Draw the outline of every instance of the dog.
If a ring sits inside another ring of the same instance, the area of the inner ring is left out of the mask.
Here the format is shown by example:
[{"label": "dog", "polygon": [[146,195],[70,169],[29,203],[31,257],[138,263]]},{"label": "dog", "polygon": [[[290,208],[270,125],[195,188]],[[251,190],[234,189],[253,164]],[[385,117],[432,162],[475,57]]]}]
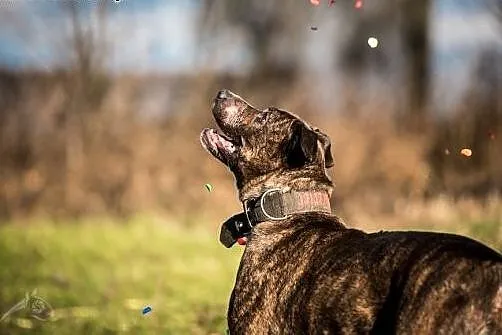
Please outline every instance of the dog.
[{"label": "dog", "polygon": [[200,139],[203,147],[230,169],[234,176],[243,210],[226,221],[221,227],[220,240],[227,248],[238,242],[245,245],[228,309],[228,331],[233,334],[502,334],[502,254],[472,239],[453,234],[409,231],[368,233],[347,227],[332,211],[330,203],[334,185],[326,170],[334,166],[329,137],[290,112],[272,107],[260,110],[229,90],[220,90],[214,100],[211,111],[220,130],[203,129]]}]

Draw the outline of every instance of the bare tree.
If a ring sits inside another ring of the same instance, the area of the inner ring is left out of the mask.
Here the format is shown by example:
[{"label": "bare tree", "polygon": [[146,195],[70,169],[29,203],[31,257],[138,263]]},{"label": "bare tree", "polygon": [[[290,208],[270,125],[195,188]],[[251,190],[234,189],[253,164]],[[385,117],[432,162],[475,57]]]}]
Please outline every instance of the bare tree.
[{"label": "bare tree", "polygon": [[400,0],[398,7],[396,0],[380,1],[362,13],[354,17],[352,21],[354,26],[351,31],[352,38],[348,39],[342,53],[342,67],[356,78],[365,75],[371,59],[387,71],[388,59],[397,57],[389,52],[397,51],[378,50],[370,55],[366,52],[366,36],[375,31],[389,35],[397,33],[400,41],[399,45],[403,53],[402,65],[403,78],[406,85],[404,95],[406,113],[400,115],[410,129],[420,130],[425,120],[428,96],[429,82],[429,61],[430,53],[428,32],[429,28],[429,16],[430,0]]},{"label": "bare tree", "polygon": [[200,37],[207,38],[217,33],[220,28],[228,25],[242,28],[249,36],[251,47],[255,57],[252,74],[259,77],[295,76],[299,58],[294,51],[298,41],[301,37],[298,32],[305,24],[309,12],[305,7],[307,2],[295,1],[285,1],[287,2],[254,0],[246,1],[237,1],[231,0],[213,1],[205,0],[203,11],[204,15],[200,31],[207,32]]},{"label": "bare tree", "polygon": [[488,2],[489,8],[491,11],[492,9],[493,14],[498,20],[498,21],[501,25],[501,29],[502,27],[502,1],[498,0],[492,0]]},{"label": "bare tree", "polygon": [[402,16],[401,29],[402,43],[406,61],[405,77],[408,90],[407,96],[409,105],[409,125],[417,131],[423,130],[426,114],[425,116],[428,97],[429,81],[429,60],[430,56],[429,25],[431,0],[425,0],[417,1],[413,0],[402,1],[401,10]]},{"label": "bare tree", "polygon": [[[85,9],[81,3],[72,1],[62,3],[62,7],[69,17],[71,24],[71,33],[69,41],[69,49],[73,51],[73,59],[70,63],[69,75],[69,83],[65,86],[67,90],[67,103],[63,111],[66,139],[66,168],[65,199],[67,207],[79,207],[78,203],[82,196],[80,192],[81,178],[84,162],[84,146],[86,142],[85,114],[96,110],[102,99],[106,94],[107,78],[103,73],[104,59],[106,52],[106,26],[107,4],[105,0],[99,0],[95,7],[90,8],[90,13],[85,13]],[[95,26],[91,24],[85,25],[81,16],[85,14],[91,15],[95,14],[97,18]]]}]

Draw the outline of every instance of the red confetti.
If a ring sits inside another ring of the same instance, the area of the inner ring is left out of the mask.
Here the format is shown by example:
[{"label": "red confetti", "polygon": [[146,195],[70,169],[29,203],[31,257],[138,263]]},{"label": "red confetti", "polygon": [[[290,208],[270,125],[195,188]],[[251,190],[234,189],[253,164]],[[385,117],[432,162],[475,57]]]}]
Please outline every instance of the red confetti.
[{"label": "red confetti", "polygon": [[311,4],[316,6],[320,5],[320,0],[310,0]]},{"label": "red confetti", "polygon": [[358,9],[362,8],[363,4],[363,1],[361,0],[356,0],[354,6],[357,10]]},{"label": "red confetti", "polygon": [[329,0],[329,1],[328,5],[331,6],[335,4],[336,0]]}]

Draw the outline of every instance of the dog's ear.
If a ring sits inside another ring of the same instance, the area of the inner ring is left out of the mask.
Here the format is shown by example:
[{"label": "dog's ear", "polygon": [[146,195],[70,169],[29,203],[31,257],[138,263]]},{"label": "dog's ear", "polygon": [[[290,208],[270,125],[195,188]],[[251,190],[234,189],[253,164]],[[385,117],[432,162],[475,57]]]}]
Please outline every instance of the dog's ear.
[{"label": "dog's ear", "polygon": [[301,121],[296,120],[291,124],[290,131],[290,136],[286,145],[285,151],[286,155],[286,162],[289,167],[300,167],[312,162],[316,159],[318,151],[318,147],[317,143],[318,139],[318,134],[314,131],[310,129]]},{"label": "dog's ear", "polygon": [[334,162],[333,157],[331,151],[331,143],[329,137],[318,129],[316,127],[315,131],[318,135],[319,136],[319,140],[323,148],[324,152],[325,168],[330,168],[334,166]]}]

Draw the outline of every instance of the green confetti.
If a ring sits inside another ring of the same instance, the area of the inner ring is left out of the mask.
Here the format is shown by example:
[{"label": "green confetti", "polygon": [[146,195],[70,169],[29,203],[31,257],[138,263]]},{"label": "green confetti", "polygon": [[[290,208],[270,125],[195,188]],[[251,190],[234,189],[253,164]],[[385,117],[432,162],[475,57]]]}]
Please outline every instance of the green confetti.
[{"label": "green confetti", "polygon": [[204,185],[205,187],[208,191],[209,192],[211,192],[213,188],[214,187],[210,184],[208,183]]}]

